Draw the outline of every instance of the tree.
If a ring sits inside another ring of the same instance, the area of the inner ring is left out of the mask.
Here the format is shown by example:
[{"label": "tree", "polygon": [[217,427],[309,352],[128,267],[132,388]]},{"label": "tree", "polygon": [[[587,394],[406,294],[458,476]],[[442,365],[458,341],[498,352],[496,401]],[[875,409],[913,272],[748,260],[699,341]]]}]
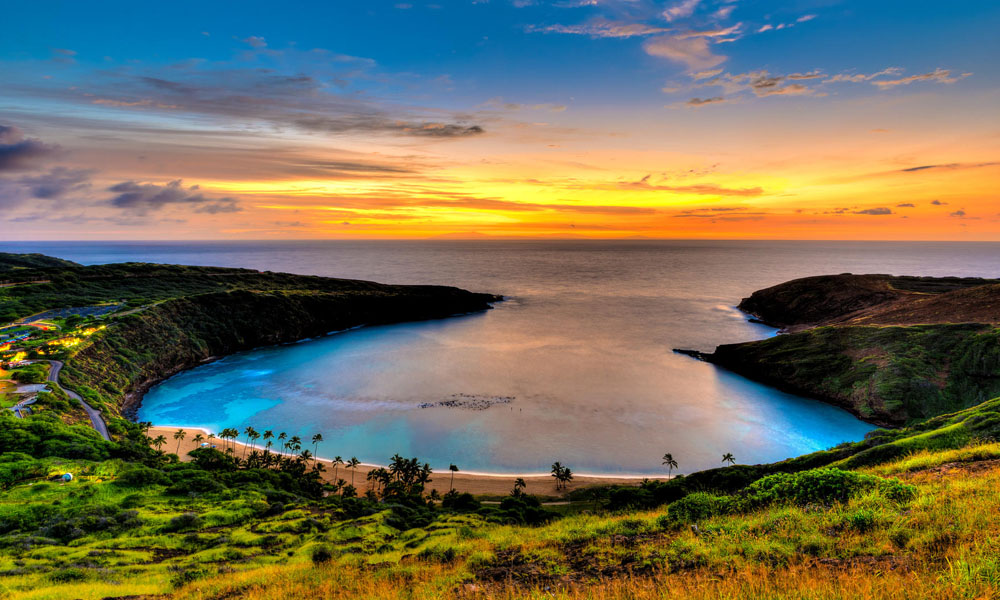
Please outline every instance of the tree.
[{"label": "tree", "polygon": [[727,463],[727,462],[731,465],[735,464],[735,459],[732,453],[727,452],[723,455],[722,460],[723,463]]},{"label": "tree", "polygon": [[312,441],[314,448],[313,453],[314,461],[318,451],[318,443],[323,442],[323,436],[318,433],[312,436]]},{"label": "tree", "polygon": [[458,466],[454,464],[450,464],[449,469],[451,472],[451,478],[450,489],[454,491],[454,477],[455,473],[459,471],[459,470]]},{"label": "tree", "polygon": [[561,474],[559,479],[561,480],[563,489],[565,490],[568,484],[573,478],[573,473],[569,467],[564,467]]},{"label": "tree", "polygon": [[204,437],[201,433],[197,433],[192,440],[196,445],[200,445],[200,443],[204,441]]},{"label": "tree", "polygon": [[526,483],[524,479],[519,477],[515,479],[514,486],[511,493],[511,496],[518,497],[524,494],[523,490],[526,488]]},{"label": "tree", "polygon": [[670,453],[666,453],[663,457],[662,461],[662,465],[668,466],[668,479],[670,476],[673,468],[678,468],[678,464],[677,462]]},{"label": "tree", "polygon": [[155,446],[158,451],[162,451],[162,446],[167,442],[167,438],[161,434],[156,438],[152,440],[152,445]]},{"label": "tree", "polygon": [[559,461],[556,461],[551,467],[551,474],[556,481],[556,488],[557,490],[561,489],[561,478],[563,467]]},{"label": "tree", "polygon": [[332,463],[335,469],[334,477],[335,481],[337,478],[337,474],[339,465],[343,465],[344,463],[342,457],[338,455],[333,459]]},{"label": "tree", "polygon": [[178,429],[173,435],[173,439],[177,440],[177,448],[176,453],[179,454],[179,447],[181,442],[186,436],[186,431],[182,429]]},{"label": "tree", "polygon": [[354,474],[360,462],[356,457],[352,457],[346,462],[346,467],[352,470],[351,484],[351,488],[354,489]]}]

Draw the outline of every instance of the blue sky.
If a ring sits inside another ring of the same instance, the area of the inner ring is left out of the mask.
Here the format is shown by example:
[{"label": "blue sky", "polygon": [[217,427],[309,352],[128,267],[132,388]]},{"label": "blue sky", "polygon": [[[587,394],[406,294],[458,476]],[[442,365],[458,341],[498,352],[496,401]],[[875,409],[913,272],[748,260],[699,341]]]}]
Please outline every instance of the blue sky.
[{"label": "blue sky", "polygon": [[[243,185],[257,172],[262,181],[319,176],[316,165],[323,163],[327,208],[349,215],[361,205],[342,199],[340,185],[365,173],[387,178],[403,172],[465,188],[463,193],[509,203],[544,192],[494,188],[498,180],[541,181],[540,167],[563,183],[559,203],[594,203],[570,181],[622,158],[608,178],[621,180],[715,169],[732,180],[773,180],[786,187],[807,167],[796,158],[815,154],[817,181],[851,160],[853,147],[865,147],[853,170],[876,170],[871,160],[889,160],[888,169],[926,161],[979,165],[994,162],[1000,46],[1000,3],[803,0],[772,2],[745,0],[444,0],[436,2],[324,2],[18,3],[4,8],[10,26],[0,41],[0,121],[8,154],[27,153],[5,176],[0,143],[0,200],[27,224],[40,206],[72,191],[76,203],[92,203],[108,225],[102,234],[127,235],[147,228],[169,237],[171,223],[199,221],[198,235],[254,234],[253,226],[231,231],[180,211],[230,197],[232,210],[245,216],[281,201],[283,187]],[[175,180],[200,191],[156,207],[121,215],[106,211],[110,187],[129,182],[153,192]],[[32,182],[58,168],[61,193],[41,198],[31,191]],[[689,199],[661,196],[658,208],[690,204]],[[856,137],[892,131],[892,144]],[[267,158],[283,153],[296,155],[292,165]],[[37,235],[62,235],[50,221]],[[461,228],[479,228],[479,213]],[[857,136],[847,139],[844,124],[855,126]],[[638,234],[634,222],[617,233]],[[412,202],[428,198],[425,185]],[[294,234],[278,227],[265,235]],[[987,201],[978,190],[969,202]],[[823,140],[831,147],[821,159]],[[132,226],[119,233],[114,223]],[[323,193],[310,200],[322,206]]]}]

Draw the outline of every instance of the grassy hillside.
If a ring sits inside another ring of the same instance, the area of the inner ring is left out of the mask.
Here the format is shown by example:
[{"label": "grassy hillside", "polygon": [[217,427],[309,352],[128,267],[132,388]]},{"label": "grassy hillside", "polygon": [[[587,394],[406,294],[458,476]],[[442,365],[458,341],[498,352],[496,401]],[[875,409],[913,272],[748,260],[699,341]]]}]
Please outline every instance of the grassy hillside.
[{"label": "grassy hillside", "polygon": [[755,342],[719,346],[708,359],[715,364],[797,394],[815,397],[845,408],[869,422],[894,426],[975,405],[1000,394],[1000,329],[993,325],[957,324],[947,325],[820,327]]},{"label": "grassy hillside", "polygon": [[893,426],[916,422],[933,416],[973,406],[1000,394],[1000,286],[996,280],[969,278],[896,277],[887,275],[842,275],[802,278],[757,291],[740,303],[740,308],[767,322],[786,328],[778,337],[748,343],[720,345],[713,354],[691,353],[737,373],[797,394],[817,398],[842,407],[875,424]]},{"label": "grassy hillside", "polygon": [[12,276],[20,277],[21,273],[16,271],[28,269],[40,269],[58,267],[74,267],[79,265],[71,261],[36,253],[28,253],[24,254],[0,252],[0,273],[8,271],[15,271],[15,273],[5,273],[1,276]]},{"label": "grassy hillside", "polygon": [[[0,596],[15,598],[257,598],[685,598],[989,598],[1000,579],[1000,525],[994,516],[1000,508],[1000,444],[953,434],[956,423],[941,421],[929,432],[910,431],[902,438],[937,437],[932,449],[909,446],[899,458],[869,456],[864,467],[816,469],[767,477],[731,491],[703,490],[652,508],[615,509],[609,505],[614,490],[602,490],[603,509],[553,515],[535,525],[522,524],[523,513],[487,508],[472,500],[443,504],[400,492],[380,502],[315,494],[306,462],[299,476],[289,478],[277,470],[237,468],[216,451],[202,451],[194,463],[178,463],[155,452],[105,460],[33,458],[8,452],[0,463],[0,474],[16,470],[36,480],[8,484],[0,496]],[[1000,423],[999,400],[961,416],[961,428],[972,421]],[[47,476],[70,471],[78,477],[71,483],[49,482]]]}]

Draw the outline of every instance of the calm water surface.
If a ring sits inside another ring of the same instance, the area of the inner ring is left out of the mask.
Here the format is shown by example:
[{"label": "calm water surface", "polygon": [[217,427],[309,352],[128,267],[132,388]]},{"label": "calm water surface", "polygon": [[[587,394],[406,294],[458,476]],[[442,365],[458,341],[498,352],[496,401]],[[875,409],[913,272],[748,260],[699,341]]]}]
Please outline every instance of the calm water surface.
[{"label": "calm water surface", "polygon": [[[270,428],[306,437],[322,432],[321,456],[356,456],[366,462],[382,462],[395,452],[418,456],[440,469],[455,461],[465,471],[544,472],[554,459],[589,473],[658,473],[661,454],[672,452],[685,472],[716,466],[725,451],[745,463],[777,460],[861,438],[871,428],[845,412],[811,400],[788,395],[670,351],[674,346],[710,350],[717,344],[767,337],[774,330],[749,323],[733,306],[756,289],[801,276],[839,272],[989,276],[1000,276],[1000,244],[736,242],[390,242],[64,243],[0,244],[0,250],[42,252],[89,264],[131,260],[243,267],[398,283],[434,283],[504,294],[509,299],[487,313],[436,321],[364,328],[291,345],[252,350],[179,374],[148,392],[140,411],[142,421],[181,426]],[[502,397],[513,399],[481,410],[435,405],[456,398],[481,405]]]}]

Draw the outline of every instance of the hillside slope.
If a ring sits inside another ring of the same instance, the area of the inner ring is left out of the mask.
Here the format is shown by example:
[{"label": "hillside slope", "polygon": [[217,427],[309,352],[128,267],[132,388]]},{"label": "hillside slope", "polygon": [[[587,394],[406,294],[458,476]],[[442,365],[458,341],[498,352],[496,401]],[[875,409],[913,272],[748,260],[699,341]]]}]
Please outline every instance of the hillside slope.
[{"label": "hillside slope", "polygon": [[720,345],[713,353],[689,353],[735,372],[795,394],[812,397],[845,408],[866,421],[883,426],[898,426],[972,406],[1000,394],[1000,285],[997,280],[970,278],[897,277],[888,275],[858,275],[845,274],[798,279],[758,291],[743,300],[738,307],[764,321],[784,328],[784,333],[773,338],[752,342]]}]

